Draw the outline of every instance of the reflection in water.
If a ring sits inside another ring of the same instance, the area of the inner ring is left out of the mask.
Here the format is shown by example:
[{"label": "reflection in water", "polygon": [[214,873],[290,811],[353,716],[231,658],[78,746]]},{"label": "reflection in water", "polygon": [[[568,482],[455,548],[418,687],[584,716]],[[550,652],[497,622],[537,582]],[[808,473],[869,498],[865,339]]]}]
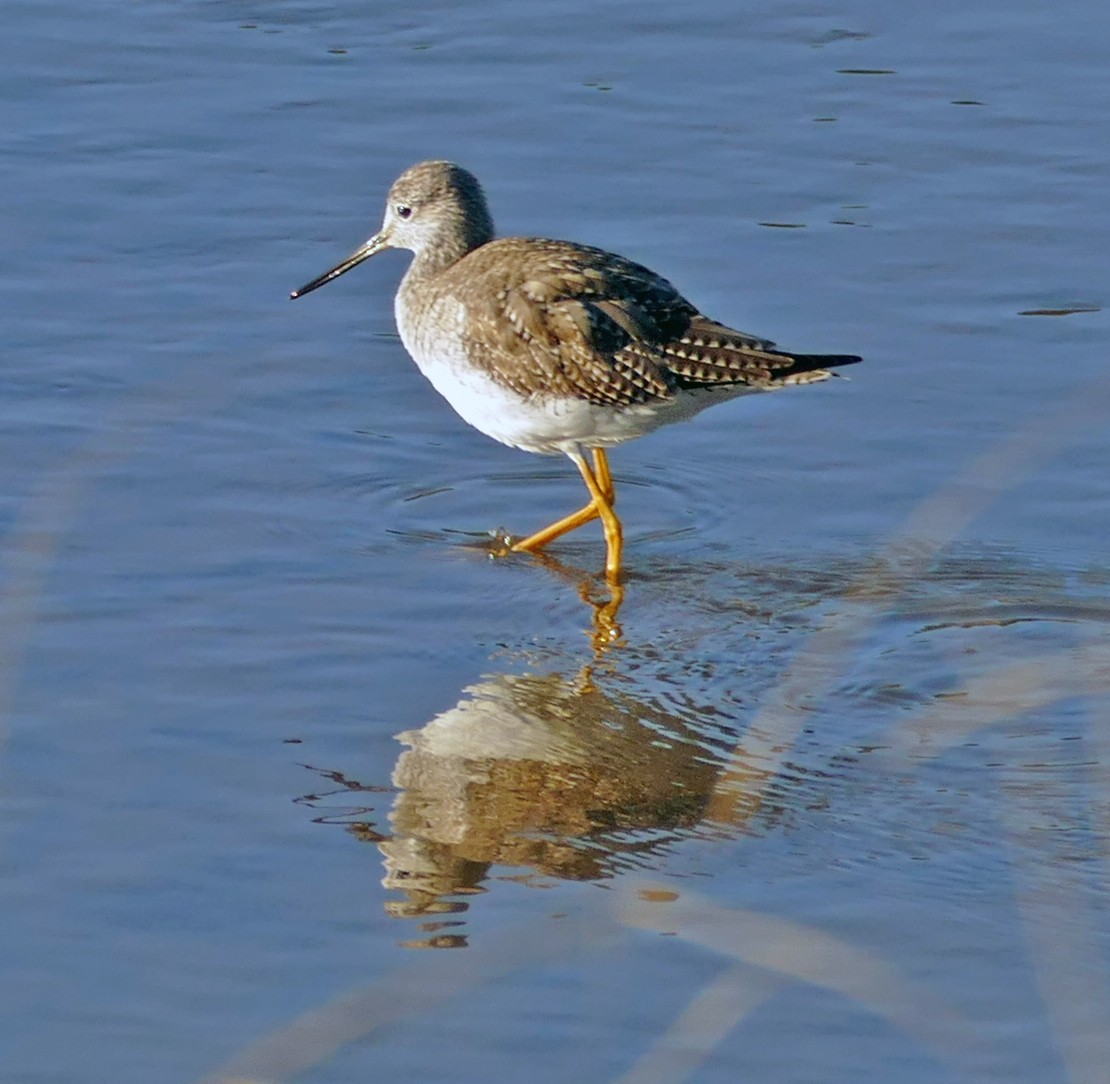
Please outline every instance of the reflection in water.
[{"label": "reflection in water", "polygon": [[[593,577],[579,567],[573,566],[541,549],[525,555],[534,563],[543,567],[559,579],[575,586],[579,597],[592,611],[592,626],[589,636],[596,654],[600,657],[608,648],[624,646],[623,631],[619,621],[619,613],[626,594],[622,583],[613,581],[604,573]],[[511,549],[512,536],[498,533],[490,537],[483,536],[476,545],[491,556],[501,558],[514,556]]]},{"label": "reflection in water", "polygon": [[442,897],[477,888],[492,863],[526,867],[540,874],[580,880],[599,878],[644,860],[702,819],[728,742],[715,749],[686,722],[623,693],[603,692],[587,671],[571,681],[559,675],[494,675],[469,688],[460,703],[422,728],[397,735],[406,746],[392,775],[399,791],[391,815],[393,836],[380,846],[386,857],[386,886],[404,891],[406,899],[391,911],[411,915],[441,909]]},{"label": "reflection in water", "polygon": [[[558,673],[492,674],[466,689],[458,704],[421,727],[396,736],[405,747],[391,773],[395,789],[388,833],[369,819],[371,804],[345,808],[342,815],[319,819],[345,822],[356,837],[379,846],[385,860],[384,886],[402,894],[385,905],[393,916],[429,918],[421,928],[432,936],[412,947],[464,945],[446,916],[467,911],[466,896],[480,892],[492,865],[522,868],[521,880],[534,883],[543,876],[580,880],[605,879],[623,870],[654,866],[670,844],[695,832],[734,831],[761,810],[766,771],[744,762],[731,721],[720,705],[700,708],[686,699],[664,706],[606,659],[570,678]],[[331,771],[322,773],[344,796],[380,791]],[[333,793],[306,795],[301,801],[318,808]],[[719,799],[722,786],[728,790],[727,814]]]},{"label": "reflection in water", "polygon": [[[636,696],[633,682],[612,672],[595,676],[589,667],[572,679],[557,673],[494,674],[466,689],[460,702],[422,727],[396,735],[405,748],[393,769],[394,798],[388,833],[372,821],[372,795],[391,788],[364,785],[339,772],[314,769],[334,787],[303,796],[300,802],[318,809],[338,795],[360,797],[360,803],[318,818],[322,822],[345,823],[357,838],[378,845],[385,859],[384,886],[402,894],[385,905],[393,916],[426,918],[421,930],[433,936],[410,947],[458,947],[466,941],[449,929],[462,923],[445,917],[467,911],[466,895],[480,892],[492,864],[527,869],[518,879],[531,882],[546,876],[577,880],[606,879],[619,871],[656,865],[668,845],[715,820],[714,834],[726,828],[719,793],[727,788],[729,832],[759,813],[766,772],[745,762],[735,746],[735,732],[720,709],[666,708]],[[703,714],[716,716],[714,724],[706,724]]]},{"label": "reflection in water", "polygon": [[[994,1042],[1000,1005],[1032,975],[1069,1046],[1076,1081],[1105,1077],[1104,1028],[1105,988],[1093,948],[1103,936],[1107,741],[1097,700],[1090,718],[1076,712],[1076,700],[1110,691],[1110,615],[1106,568],[1070,570],[976,547],[901,579],[896,562],[667,567],[637,576],[631,592],[637,641],[596,655],[592,668],[569,680],[566,655],[546,663],[529,651],[530,675],[494,674],[466,691],[459,705],[401,737],[391,838],[361,822],[356,832],[386,852],[387,886],[405,893],[389,910],[423,918],[421,947],[464,946],[460,921],[430,916],[463,910],[496,861],[564,877],[608,877],[631,867],[676,867],[673,840],[712,833],[716,858],[701,896],[686,882],[615,878],[604,902],[553,923],[543,914],[522,927],[494,930],[462,962],[432,955],[306,1016],[241,1055],[213,1080],[284,1078],[334,1056],[336,1049],[498,978],[579,954],[603,959],[613,926],[656,931],[717,954],[726,963],[666,1027],[650,1025],[643,1054],[620,1081],[689,1079],[779,991],[803,983],[883,1021],[915,1048],[927,1049],[952,1079],[1014,1079],[1010,1051]],[[1006,916],[1016,902],[1034,955],[1027,959]],[[725,837],[738,832],[751,861],[738,862]],[[374,790],[326,772],[347,794]],[[762,848],[753,824],[774,827],[772,847]],[[926,953],[928,966],[906,966],[905,952]],[[750,893],[740,882],[753,868],[762,874]],[[624,986],[600,1011],[637,993]],[[849,938],[829,930],[852,916]],[[683,585],[682,606],[673,605],[675,581]],[[792,847],[779,848],[786,821]]]},{"label": "reflection in water", "polygon": [[[875,770],[900,727],[931,705],[948,719],[966,689],[999,667],[1026,661],[1046,630],[1098,622],[1105,612],[1062,591],[1059,573],[981,551],[936,564],[930,573],[903,584],[892,569],[874,563],[822,562],[817,566],[667,567],[665,575],[640,574],[634,583],[636,640],[600,639],[595,615],[592,662],[582,669],[557,645],[521,659],[465,689],[457,705],[397,738],[405,746],[392,771],[392,787],[366,787],[336,772],[324,773],[352,803],[336,819],[385,856],[385,886],[397,895],[385,906],[392,915],[421,919],[428,946],[458,945],[469,896],[483,892],[493,866],[516,868],[516,880],[601,880],[626,870],[666,866],[673,844],[692,835],[731,836],[784,819],[801,824],[839,800],[883,833],[885,848],[936,851],[937,816],[929,787],[916,796]],[[612,595],[579,589],[594,611],[607,608],[605,628],[615,627]],[[374,789],[393,794],[388,826],[381,820]],[[676,578],[684,585],[683,609],[672,606]],[[318,809],[326,797],[317,793],[303,800]],[[959,814],[966,821],[978,816],[969,806]]]}]

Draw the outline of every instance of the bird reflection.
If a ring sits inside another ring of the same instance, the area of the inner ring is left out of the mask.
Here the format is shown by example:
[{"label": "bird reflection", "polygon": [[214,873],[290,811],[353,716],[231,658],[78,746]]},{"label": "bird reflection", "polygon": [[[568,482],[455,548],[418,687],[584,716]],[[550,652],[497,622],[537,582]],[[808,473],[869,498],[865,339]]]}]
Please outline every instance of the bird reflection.
[{"label": "bird reflection", "polygon": [[[384,887],[397,894],[385,904],[390,915],[419,920],[426,940],[404,942],[411,947],[462,946],[466,936],[453,931],[477,894],[484,893],[493,867],[519,881],[542,883],[545,879],[604,880],[628,869],[657,867],[670,847],[693,834],[717,837],[745,830],[757,813],[762,824],[779,813],[765,756],[749,754],[739,742],[741,727],[715,689],[702,705],[694,692],[713,670],[714,663],[669,641],[629,645],[618,621],[622,589],[540,553],[531,557],[574,588],[592,612],[590,663],[579,667],[562,654],[547,668],[530,658],[524,672],[490,674],[463,690],[458,703],[421,726],[395,735],[403,747],[391,773],[393,799],[387,825],[361,792],[374,790],[334,772],[323,774],[356,801],[339,818],[355,836],[378,847],[384,859]],[[313,795],[302,799],[319,810],[327,795]],[[687,670],[696,661],[697,680]]]},{"label": "bird reflection", "polygon": [[570,681],[559,675],[495,675],[469,688],[460,703],[421,728],[397,735],[405,746],[392,775],[399,790],[391,814],[392,836],[380,845],[386,859],[386,887],[402,890],[406,900],[393,908],[396,913],[422,913],[446,895],[475,890],[491,863],[526,867],[542,875],[580,880],[599,878],[664,846],[678,830],[698,824],[718,773],[714,758],[686,724],[624,696],[602,693],[587,671]]},{"label": "bird reflection", "polygon": [[[728,820],[737,819],[737,782],[744,774],[727,720],[708,725],[695,709],[669,710],[636,697],[634,684],[612,672],[596,675],[589,666],[570,678],[557,673],[494,674],[467,688],[458,704],[417,729],[396,735],[404,747],[391,774],[395,790],[387,832],[362,818],[350,828],[359,837],[378,846],[385,860],[384,886],[401,894],[385,906],[395,916],[431,920],[423,928],[435,936],[409,945],[437,946],[464,944],[464,938],[443,931],[453,925],[446,917],[468,910],[468,896],[481,892],[492,865],[523,869],[517,879],[535,882],[547,878],[599,881],[628,868],[654,865],[669,845],[693,832],[716,832],[705,823],[706,812],[726,777],[733,797]],[[333,772],[325,775],[348,793],[371,790]],[[760,807],[757,796],[742,817]]]},{"label": "bird reflection", "polygon": [[[568,564],[542,550],[527,554],[531,560],[565,582],[574,585],[580,598],[592,610],[591,642],[596,654],[600,655],[609,648],[624,645],[624,635],[618,617],[624,598],[624,586],[603,575],[591,576],[582,569]],[[494,557],[505,557],[511,553],[513,538],[502,531],[497,531],[492,536],[480,538],[476,547]]]}]

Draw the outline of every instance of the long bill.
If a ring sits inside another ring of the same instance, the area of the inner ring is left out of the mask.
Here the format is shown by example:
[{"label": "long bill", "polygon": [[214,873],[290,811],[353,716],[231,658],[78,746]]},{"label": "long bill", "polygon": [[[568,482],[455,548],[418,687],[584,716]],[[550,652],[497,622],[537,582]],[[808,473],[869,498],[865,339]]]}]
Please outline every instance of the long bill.
[{"label": "long bill", "polygon": [[389,247],[387,235],[383,232],[374,235],[344,260],[322,275],[310,281],[290,294],[290,299],[296,299],[334,280],[362,262]]}]

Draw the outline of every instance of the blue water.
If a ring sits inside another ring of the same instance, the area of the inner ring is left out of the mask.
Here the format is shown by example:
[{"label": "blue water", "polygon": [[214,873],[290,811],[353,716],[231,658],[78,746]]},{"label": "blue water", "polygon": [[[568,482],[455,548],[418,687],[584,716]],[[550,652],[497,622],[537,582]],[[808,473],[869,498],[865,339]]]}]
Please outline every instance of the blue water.
[{"label": "blue water", "polygon": [[[1095,1082],[1109,1059],[1106,730],[1110,387],[1106,373],[1110,76],[1105,5],[941,0],[915,11],[876,2],[590,6],[135,3],[10,3],[0,55],[5,178],[0,453],[0,962],[0,1076],[21,1082],[422,1079],[882,1081]],[[621,642],[598,654],[591,645],[604,546],[592,527],[552,547],[553,562],[491,561],[476,542],[498,527],[525,534],[582,503],[572,467],[502,448],[465,427],[412,367],[394,333],[390,301],[407,257],[387,254],[294,306],[286,295],[376,230],[389,181],[422,157],[456,158],[482,178],[501,231],[567,237],[617,250],[663,273],[712,316],[800,350],[862,353],[848,380],[720,407],[613,454],[628,545]]]}]

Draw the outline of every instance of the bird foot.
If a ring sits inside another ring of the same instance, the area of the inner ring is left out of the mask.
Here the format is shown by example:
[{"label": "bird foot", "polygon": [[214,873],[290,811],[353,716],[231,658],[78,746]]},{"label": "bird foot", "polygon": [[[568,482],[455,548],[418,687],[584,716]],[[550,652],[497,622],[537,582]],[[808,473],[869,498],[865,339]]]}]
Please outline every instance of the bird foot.
[{"label": "bird foot", "polygon": [[514,551],[514,546],[518,538],[503,528],[499,528],[489,531],[489,537],[484,544],[490,558],[495,559],[509,557]]}]

